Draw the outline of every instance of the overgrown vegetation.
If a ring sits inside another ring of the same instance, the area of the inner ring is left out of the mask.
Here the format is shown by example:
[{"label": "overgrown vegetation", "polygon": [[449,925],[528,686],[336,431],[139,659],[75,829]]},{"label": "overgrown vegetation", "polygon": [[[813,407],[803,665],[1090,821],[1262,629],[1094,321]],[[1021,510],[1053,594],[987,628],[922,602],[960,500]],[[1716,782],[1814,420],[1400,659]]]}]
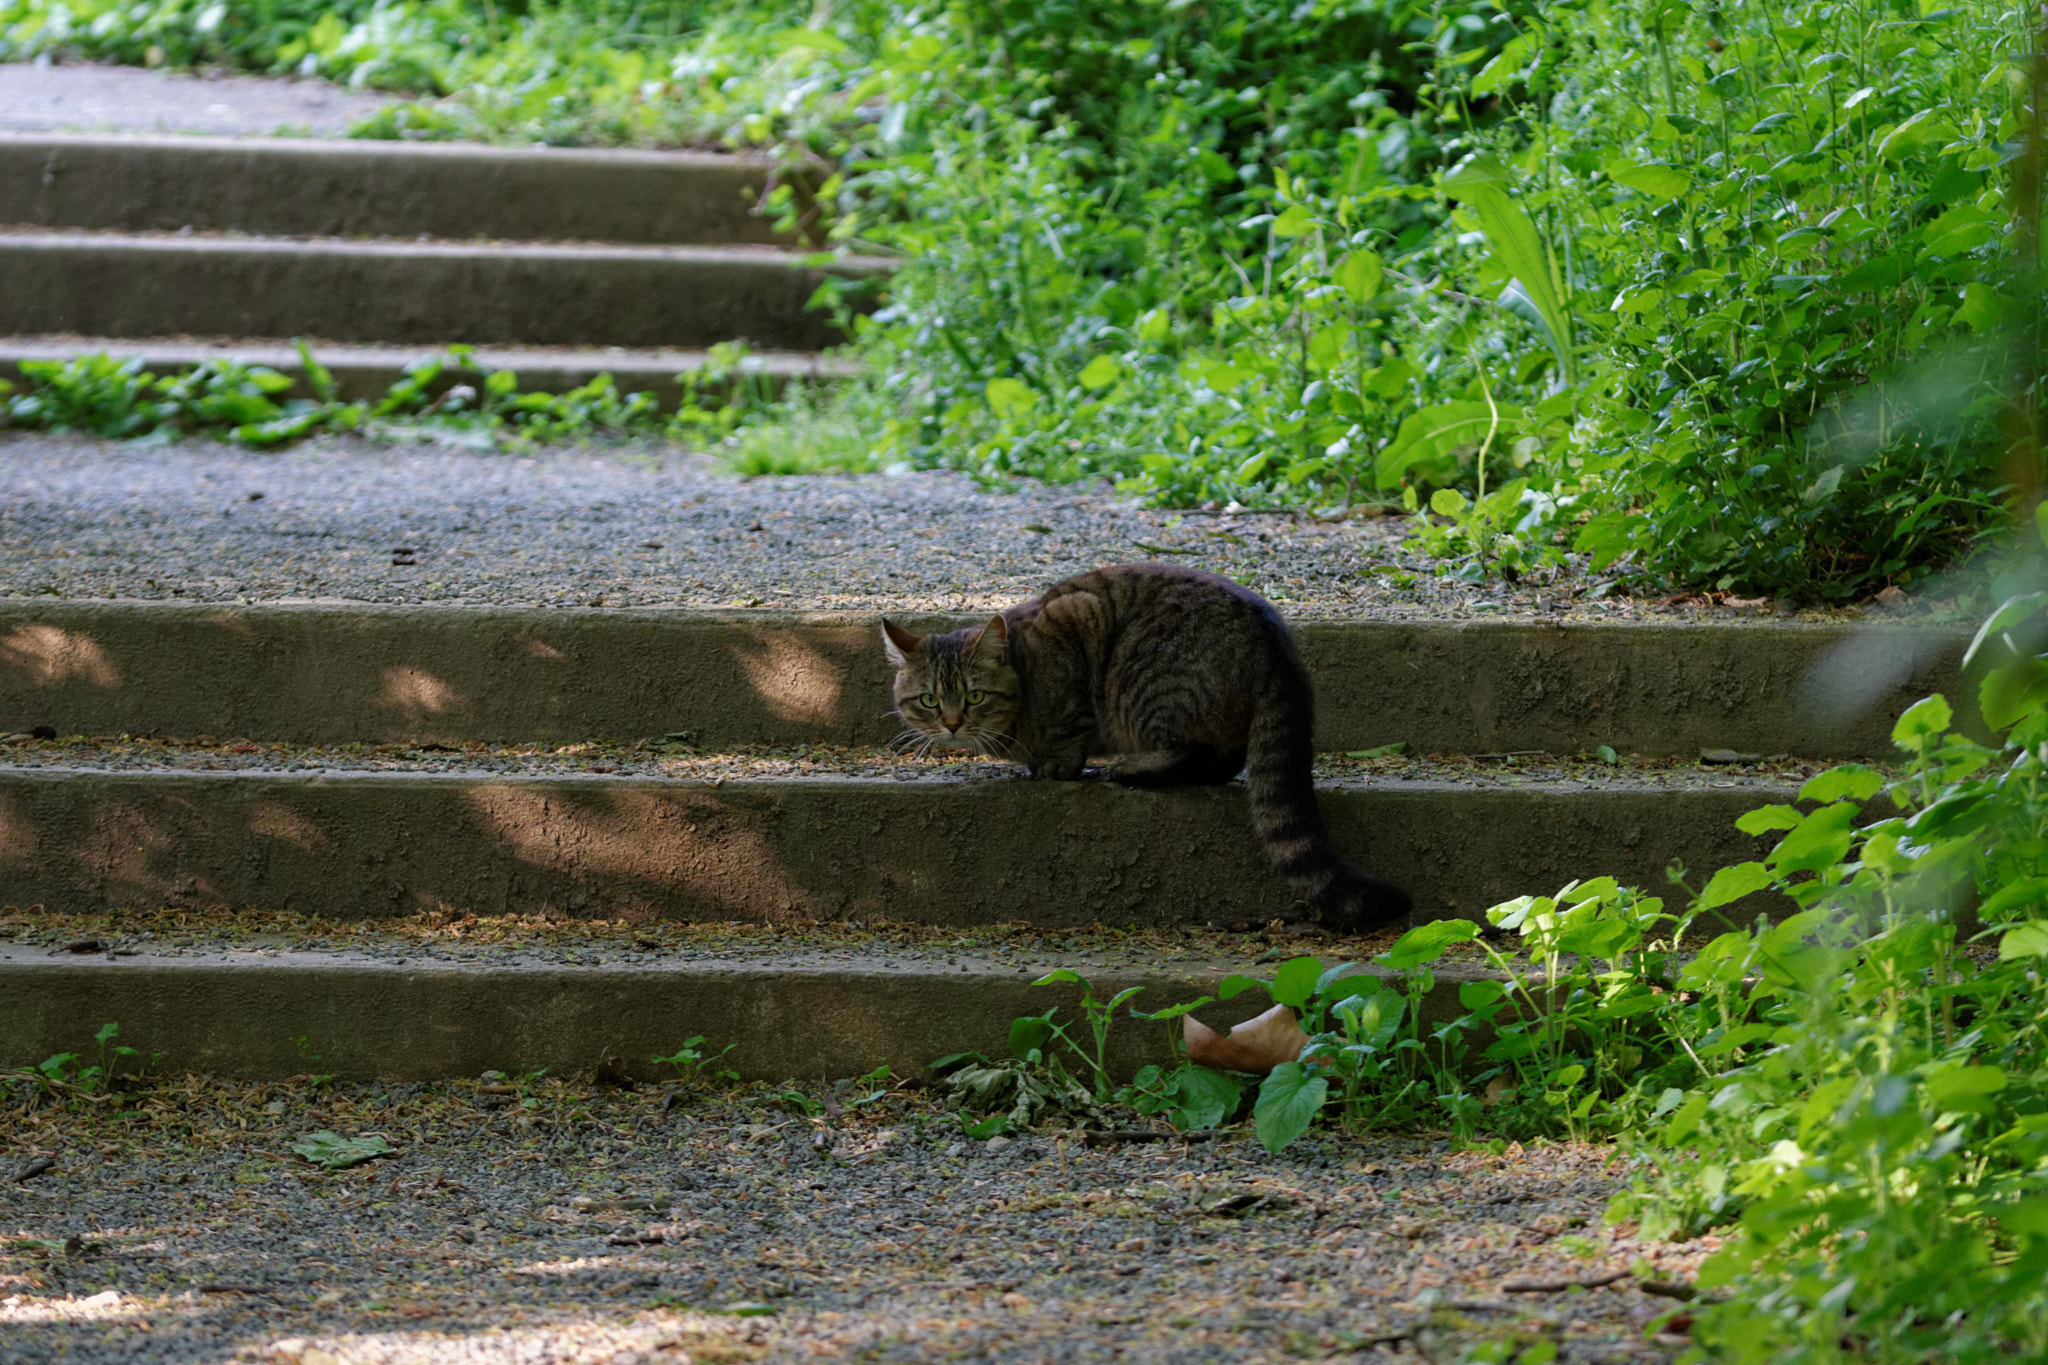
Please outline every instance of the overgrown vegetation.
[{"label": "overgrown vegetation", "polygon": [[1105,475],[1168,504],[1407,500],[1450,573],[1523,572],[1572,551],[1672,584],[1840,601],[1919,579],[1963,554],[1994,520],[2002,487],[2037,483],[2032,456],[2009,468],[1999,421],[2032,410],[2037,362],[2008,343],[2007,243],[2033,233],[2039,207],[2014,191],[2034,129],[2021,14],[1980,0],[1939,8],[1909,0],[1740,0],[1709,6],[1614,7],[1594,0],[1334,0],[1167,5],[847,0],[835,5],[374,0],[318,7],[287,0],[12,0],[0,6],[0,57],[50,54],[299,72],[436,97],[379,117],[365,134],[767,147],[811,174],[816,204],[785,186],[773,207],[791,221],[817,210],[832,241],[898,251],[906,261],[883,311],[858,325],[871,377],[828,400],[756,401],[734,416],[742,464],[756,472],[903,463],[1059,479]]},{"label": "overgrown vegetation", "polygon": [[[1615,1142],[1636,1173],[1608,1213],[1653,1240],[1720,1230],[1724,1244],[1702,1269],[1693,1333],[1715,1359],[1747,1361],[2039,1359],[2048,1349],[2048,1016],[2042,994],[2048,935],[2048,590],[2015,593],[1985,623],[1971,652],[1987,656],[1980,708],[2003,739],[1987,746],[1954,729],[1947,700],[1930,696],[1901,715],[1893,734],[1906,762],[1895,782],[1863,764],[1840,765],[1807,781],[1796,804],[1765,805],[1737,821],[1747,834],[1779,836],[1766,858],[1719,869],[1695,894],[1673,873],[1686,908],[1604,878],[1493,907],[1486,917],[1514,946],[1484,945],[1493,974],[1461,984],[1453,1016],[1426,1024],[1421,1007],[1445,949],[1481,932],[1464,920],[1417,926],[1376,959],[1377,976],[1303,956],[1281,964],[1270,981],[1231,978],[1219,997],[1260,985],[1300,1021],[1264,1078],[1228,1075],[1184,1061],[1116,1090],[1096,1061],[1114,1002],[1087,1001],[1093,1043],[1078,1046],[1049,1013],[1013,1027],[1014,1071],[1053,1078],[1090,1104],[1123,1103],[1189,1128],[1229,1122],[1254,1087],[1253,1123],[1269,1150],[1285,1148],[1321,1116],[1360,1129],[1426,1126],[1473,1142],[1598,1138]],[[1791,913],[1729,920],[1729,907],[1774,892]],[[953,1082],[970,1108],[994,1087]],[[1146,1016],[1170,1019],[1213,1002],[1205,999]],[[1031,1117],[1016,1109],[983,1129]]]},{"label": "overgrown vegetation", "polygon": [[7,425],[26,430],[83,431],[116,439],[161,440],[205,432],[251,446],[274,446],[323,432],[402,430],[430,423],[443,436],[464,432],[514,443],[594,435],[690,431],[718,419],[691,403],[664,421],[649,393],[621,393],[609,373],[562,394],[521,391],[512,370],[487,371],[476,363],[473,348],[460,347],[413,362],[379,399],[345,401],[338,396],[332,375],[303,343],[299,345],[301,372],[312,397],[292,396],[296,381],[273,368],[213,359],[177,373],[158,375],[144,368],[142,359],[93,354],[66,361],[22,361],[23,389],[0,382],[0,413]]}]

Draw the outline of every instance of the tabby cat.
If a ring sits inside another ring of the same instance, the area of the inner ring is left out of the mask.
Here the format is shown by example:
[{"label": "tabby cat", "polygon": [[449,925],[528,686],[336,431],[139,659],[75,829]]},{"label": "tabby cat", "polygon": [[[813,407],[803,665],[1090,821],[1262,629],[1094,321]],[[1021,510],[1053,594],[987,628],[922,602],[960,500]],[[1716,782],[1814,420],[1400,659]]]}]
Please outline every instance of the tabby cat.
[{"label": "tabby cat", "polygon": [[1173,565],[1135,564],[1104,568],[1065,580],[977,626],[921,637],[883,618],[883,646],[896,671],[893,689],[898,713],[913,733],[944,747],[966,748],[1024,763],[1033,778],[1078,780],[1091,754],[1117,754],[1106,775],[1112,782],[1145,787],[1227,783],[1248,767],[1249,803],[1256,833],[1277,868],[1327,927],[1352,931],[1406,918],[1412,901],[1399,886],[1355,867],[1334,849],[1317,806],[1311,775],[1312,687],[1288,629],[1271,603],[1229,579]]}]

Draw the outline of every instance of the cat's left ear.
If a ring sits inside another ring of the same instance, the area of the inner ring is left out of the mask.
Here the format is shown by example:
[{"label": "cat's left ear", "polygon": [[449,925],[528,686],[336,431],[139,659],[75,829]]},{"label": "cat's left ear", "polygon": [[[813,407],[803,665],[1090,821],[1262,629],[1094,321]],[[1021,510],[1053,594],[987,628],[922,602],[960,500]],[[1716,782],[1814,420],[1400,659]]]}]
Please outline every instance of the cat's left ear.
[{"label": "cat's left ear", "polygon": [[900,668],[905,666],[910,658],[921,654],[923,646],[922,638],[884,617],[881,623],[885,653],[891,664]]},{"label": "cat's left ear", "polygon": [[971,654],[978,662],[991,663],[1005,662],[1007,651],[1007,623],[1002,615],[994,615],[977,634],[970,650]]}]

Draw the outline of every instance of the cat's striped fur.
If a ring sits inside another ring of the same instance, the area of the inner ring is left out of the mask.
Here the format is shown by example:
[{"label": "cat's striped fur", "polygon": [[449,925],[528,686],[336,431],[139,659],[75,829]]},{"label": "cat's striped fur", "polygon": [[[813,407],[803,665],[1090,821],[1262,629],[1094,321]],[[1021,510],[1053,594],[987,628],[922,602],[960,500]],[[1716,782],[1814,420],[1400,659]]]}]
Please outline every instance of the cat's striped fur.
[{"label": "cat's striped fur", "polygon": [[1034,778],[1078,779],[1089,755],[1117,754],[1108,778],[1134,787],[1226,783],[1245,770],[1254,829],[1277,869],[1326,925],[1352,930],[1404,919],[1412,905],[1402,888],[1356,867],[1335,851],[1319,811],[1312,784],[1313,689],[1289,631],[1270,602],[1227,578],[1170,565],[1134,563],[1072,577],[980,625],[923,637],[883,620],[884,646],[896,670],[893,696],[909,731],[929,744],[972,749],[1022,762]]}]

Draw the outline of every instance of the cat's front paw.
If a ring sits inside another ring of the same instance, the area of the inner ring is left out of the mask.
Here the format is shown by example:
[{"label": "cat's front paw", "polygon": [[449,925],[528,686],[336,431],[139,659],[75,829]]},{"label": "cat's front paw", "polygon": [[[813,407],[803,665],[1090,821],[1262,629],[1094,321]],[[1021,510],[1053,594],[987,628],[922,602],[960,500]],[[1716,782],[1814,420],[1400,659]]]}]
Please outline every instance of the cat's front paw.
[{"label": "cat's front paw", "polygon": [[1055,760],[1049,760],[1026,769],[1032,779],[1059,781],[1077,781],[1082,778],[1085,768],[1084,763]]}]

